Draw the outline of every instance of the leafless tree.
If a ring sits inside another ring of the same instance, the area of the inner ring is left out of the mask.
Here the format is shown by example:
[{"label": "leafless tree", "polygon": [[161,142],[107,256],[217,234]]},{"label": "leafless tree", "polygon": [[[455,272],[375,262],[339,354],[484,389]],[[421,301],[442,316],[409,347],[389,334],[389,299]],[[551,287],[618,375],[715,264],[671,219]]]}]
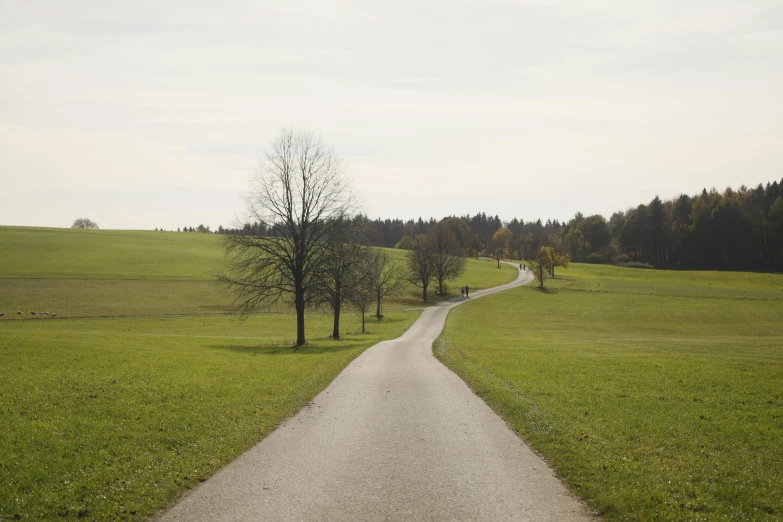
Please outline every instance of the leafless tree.
[{"label": "leafless tree", "polygon": [[291,129],[282,129],[270,143],[264,159],[254,178],[248,202],[248,222],[261,223],[266,231],[265,235],[245,229],[226,235],[226,247],[231,259],[230,265],[219,277],[235,295],[235,304],[240,311],[248,313],[273,305],[294,305],[297,316],[297,347],[305,344],[305,311],[307,303],[318,297],[317,287],[325,253],[325,238],[350,210],[352,202],[348,184],[342,163],[332,149],[324,144],[318,136],[308,132],[296,132]]},{"label": "leafless tree", "polygon": [[395,295],[399,293],[404,283],[404,274],[402,265],[392,262],[387,253],[380,249],[376,249],[371,259],[368,272],[372,287],[373,297],[376,303],[376,319],[382,319],[382,299]]},{"label": "leafless tree", "polygon": [[359,278],[353,288],[349,300],[358,309],[361,314],[362,320],[362,333],[365,333],[365,318],[367,313],[375,300],[374,289],[374,271],[377,260],[377,253],[367,249],[364,253],[360,262]]},{"label": "leafless tree", "polygon": [[333,331],[332,336],[335,340],[340,338],[340,316],[343,303],[364,291],[370,286],[366,282],[367,276],[368,260],[370,253],[366,238],[367,232],[363,223],[345,218],[339,218],[325,238],[323,260],[319,271],[317,290],[320,295],[320,301],[328,305],[333,313]]},{"label": "leafless tree", "polygon": [[438,281],[438,293],[443,294],[445,281],[459,276],[464,270],[466,261],[462,254],[462,250],[458,240],[455,235],[446,223],[441,222],[434,226],[428,235],[429,242],[434,251],[433,277]]},{"label": "leafless tree", "polygon": [[78,218],[72,224],[71,228],[80,229],[99,229],[98,224],[87,218]]},{"label": "leafless tree", "polygon": [[422,289],[423,295],[423,303],[427,304],[427,290],[430,282],[434,275],[435,255],[430,238],[420,235],[415,238],[413,248],[407,253],[406,264],[408,281]]}]

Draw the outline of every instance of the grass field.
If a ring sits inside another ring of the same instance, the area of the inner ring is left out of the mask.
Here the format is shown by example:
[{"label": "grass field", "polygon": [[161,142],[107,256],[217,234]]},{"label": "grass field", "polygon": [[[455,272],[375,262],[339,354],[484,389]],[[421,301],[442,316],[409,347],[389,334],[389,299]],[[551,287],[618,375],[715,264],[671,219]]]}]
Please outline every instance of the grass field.
[{"label": "grass field", "polygon": [[[0,312],[6,313],[5,319],[31,319],[31,311],[57,312],[59,317],[103,317],[163,315],[196,315],[229,313],[232,308],[231,298],[215,280],[227,261],[219,235],[210,234],[136,231],[50,229],[27,227],[0,227]],[[510,282],[516,277],[516,271],[508,265],[499,270],[490,261],[468,259],[464,275],[452,283],[452,288],[467,284],[472,288],[480,289]],[[385,310],[421,305],[420,289],[408,284],[400,295],[390,301]],[[389,249],[389,256],[394,262],[404,263],[406,251]],[[16,311],[24,311],[22,316],[16,317]]]},{"label": "grass field", "polygon": [[549,461],[569,487],[607,520],[781,520],[783,512],[783,275],[706,272],[667,272],[575,264],[561,277],[547,282],[547,293],[528,286],[472,302],[452,311],[434,353],[459,375]]},{"label": "grass field", "polygon": [[344,315],[344,340],[328,340],[331,324],[327,316],[315,315],[308,319],[309,344],[299,352],[292,352],[296,320],[289,314],[254,316],[245,321],[232,317],[73,319],[50,321],[8,321],[0,324],[0,516],[0,520],[145,520],[253,445],[283,420],[302,408],[365,348],[383,339],[397,337],[417,318],[418,312],[389,312],[382,322],[368,321],[368,334],[362,335],[357,314]]},{"label": "grass field", "polygon": [[[229,315],[231,300],[214,280],[226,261],[219,236],[203,234],[162,232],[49,229],[0,226],[0,313],[0,326],[0,520],[145,520],[254,444],[285,419],[303,407],[364,349],[383,339],[398,337],[418,316],[419,312],[399,310],[421,302],[413,286],[385,308],[382,322],[368,318],[368,333],[360,334],[360,316],[348,308],[342,315],[343,340],[331,341],[331,316],[317,313],[307,315],[307,347],[294,354],[295,316],[291,314],[262,314],[243,319]],[[478,288],[508,282],[516,276],[515,270],[496,270],[490,262],[469,260],[464,283]],[[33,310],[59,313],[57,318],[30,315]],[[388,251],[394,260],[404,260],[404,252]]]}]

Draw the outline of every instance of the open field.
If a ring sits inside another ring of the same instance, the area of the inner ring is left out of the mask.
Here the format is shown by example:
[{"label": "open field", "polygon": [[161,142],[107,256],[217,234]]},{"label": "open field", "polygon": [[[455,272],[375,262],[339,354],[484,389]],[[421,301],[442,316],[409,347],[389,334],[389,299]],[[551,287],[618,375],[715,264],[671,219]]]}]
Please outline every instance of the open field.
[{"label": "open field", "polygon": [[[57,312],[59,317],[102,317],[164,315],[197,315],[229,313],[232,308],[231,298],[216,281],[216,275],[225,267],[226,259],[219,236],[212,234],[134,231],[51,229],[27,227],[0,227],[0,311],[6,314],[4,319],[31,318],[31,311]],[[500,285],[512,281],[516,276],[516,271],[506,264],[500,271],[490,261],[469,259],[463,276],[452,283],[451,294],[458,294],[458,287],[465,284],[477,289]],[[421,305],[420,291],[409,283],[398,297],[389,301],[387,309]],[[404,263],[405,251],[387,250],[392,260]],[[24,315],[17,317],[16,311],[23,311]]]},{"label": "open field", "polygon": [[[206,234],[162,232],[50,229],[0,226],[0,313],[0,326],[0,521],[19,519],[113,519],[144,520],[253,445],[322,390],[354,357],[379,340],[397,337],[418,317],[419,311],[396,310],[420,303],[413,291],[387,306],[381,323],[368,316],[368,334],[360,334],[360,316],[349,308],[342,315],[343,340],[331,341],[331,316],[313,312],[307,318],[308,345],[299,353],[292,352],[295,335],[294,314],[261,314],[244,320],[229,315],[231,299],[213,279],[226,263],[219,237]],[[491,269],[491,263],[472,260],[464,277],[471,286],[490,286],[513,280],[516,271]],[[57,318],[30,315],[33,310],[59,313]],[[389,251],[393,259],[402,260],[405,252]]]},{"label": "open field", "polygon": [[548,293],[529,286],[463,305],[452,312],[434,353],[466,381],[535,448],[544,455],[573,490],[608,520],[779,520],[783,515],[783,320],[783,275],[705,272],[667,272],[575,264],[557,279],[547,281]]}]

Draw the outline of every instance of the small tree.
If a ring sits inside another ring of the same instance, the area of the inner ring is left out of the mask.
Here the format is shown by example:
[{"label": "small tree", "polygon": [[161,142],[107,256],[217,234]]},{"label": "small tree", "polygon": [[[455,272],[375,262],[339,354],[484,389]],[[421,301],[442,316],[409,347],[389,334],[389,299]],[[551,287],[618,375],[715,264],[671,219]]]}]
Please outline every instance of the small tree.
[{"label": "small tree", "polygon": [[497,260],[498,268],[500,268],[500,263],[503,258],[507,258],[510,256],[511,246],[513,239],[513,232],[509,229],[504,227],[499,229],[493,234],[492,241],[492,257]]},{"label": "small tree", "polygon": [[368,312],[374,301],[374,296],[372,290],[371,285],[368,284],[364,285],[360,285],[352,295],[350,301],[357,309],[361,313],[362,333],[366,333],[365,324],[365,317],[367,312]]},{"label": "small tree", "polygon": [[343,303],[358,293],[362,293],[370,286],[367,282],[367,271],[369,254],[364,230],[361,223],[343,218],[338,218],[331,228],[323,244],[324,251],[316,287],[312,289],[320,295],[320,301],[327,304],[333,310],[333,329],[332,338],[340,339],[340,317]]},{"label": "small tree", "polygon": [[407,275],[408,281],[422,289],[423,294],[423,303],[427,305],[427,290],[430,282],[434,275],[434,250],[428,239],[419,234],[414,241],[414,246],[412,250],[408,252],[406,261]]},{"label": "small tree", "polygon": [[98,224],[87,218],[78,218],[72,224],[71,228],[78,229],[99,229]]},{"label": "small tree", "polygon": [[368,272],[370,279],[374,297],[376,301],[376,315],[377,319],[382,319],[382,299],[397,294],[401,289],[404,282],[403,268],[400,264],[392,263],[387,254],[382,249],[376,249],[368,268]]},{"label": "small tree", "polygon": [[383,253],[379,249],[374,251],[368,248],[364,250],[361,259],[359,260],[357,273],[359,274],[359,279],[357,280],[349,299],[361,314],[362,320],[362,333],[366,333],[365,322],[366,315],[375,300],[375,289],[377,269],[377,265],[379,261],[379,253]]},{"label": "small tree", "polygon": [[547,251],[547,247],[542,246],[538,251],[530,266],[535,278],[539,283],[539,288],[544,290],[544,281],[547,279],[548,275],[549,256]]},{"label": "small tree", "polygon": [[438,293],[442,295],[444,291],[444,282],[459,276],[464,270],[466,262],[464,258],[458,241],[455,235],[449,227],[443,222],[435,225],[432,230],[428,233],[428,243],[432,246],[433,252],[433,275],[437,281],[438,285]]},{"label": "small tree", "polygon": [[413,240],[407,234],[402,236],[402,238],[395,244],[395,249],[408,250],[413,250]]}]

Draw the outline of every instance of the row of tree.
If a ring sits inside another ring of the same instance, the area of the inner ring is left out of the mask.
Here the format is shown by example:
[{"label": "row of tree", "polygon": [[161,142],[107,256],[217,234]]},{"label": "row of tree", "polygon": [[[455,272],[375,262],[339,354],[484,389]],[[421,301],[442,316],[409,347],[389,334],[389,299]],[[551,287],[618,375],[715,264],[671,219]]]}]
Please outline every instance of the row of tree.
[{"label": "row of tree", "polygon": [[[751,189],[743,186],[736,190],[728,188],[722,193],[704,190],[697,196],[684,195],[664,201],[657,197],[650,202],[612,215],[609,220],[600,215],[585,216],[579,212],[564,225],[556,220],[542,224],[541,220],[526,223],[517,219],[504,223],[483,214],[459,217],[448,217],[439,222],[418,220],[431,228],[442,223],[451,229],[461,249],[473,256],[486,255],[498,260],[503,258],[534,259],[543,246],[550,246],[558,252],[568,253],[573,261],[598,263],[637,261],[660,267],[704,269],[783,271],[783,180]],[[415,236],[405,234],[396,244],[396,248],[413,249]],[[368,222],[376,235],[371,240],[375,244],[380,242],[377,231],[384,229],[389,220]]]},{"label": "row of tree", "polygon": [[[661,265],[700,268],[783,270],[783,182],[719,193],[714,190],[693,197],[683,196],[663,202],[657,197],[648,204],[613,214],[608,221],[601,215],[584,216],[578,212],[568,223],[517,220],[504,223],[483,213],[428,221],[373,220],[354,212],[353,199],[338,157],[313,134],[283,130],[271,144],[253,185],[247,224],[236,229],[219,229],[215,232],[224,234],[233,262],[220,277],[233,291],[240,309],[250,311],[281,302],[293,305],[297,313],[297,346],[305,342],[304,318],[307,306],[329,305],[335,314],[333,337],[339,337],[340,312],[344,303],[351,302],[364,314],[373,302],[380,317],[382,299],[396,292],[406,280],[421,288],[425,303],[431,281],[437,281],[439,294],[445,292],[444,282],[459,275],[465,265],[464,255],[487,255],[499,261],[506,258],[529,259],[541,287],[546,276],[554,277],[556,267],[566,267],[572,261],[642,261]],[[409,250],[404,268],[399,268],[380,251],[370,246],[392,246]]]},{"label": "row of tree", "polygon": [[626,211],[613,214],[606,226],[609,237],[606,259],[616,251],[620,256],[661,266],[705,269],[783,271],[783,179],[780,184],[776,182],[752,189],[742,186],[736,191],[728,188],[722,193],[712,190],[693,196],[682,195],[674,199],[663,201],[656,197],[651,202]]},{"label": "row of tree", "polygon": [[284,129],[274,139],[256,176],[248,203],[249,225],[223,232],[231,263],[219,277],[230,289],[240,310],[247,313],[274,305],[294,306],[297,317],[297,346],[305,345],[305,313],[308,307],[326,306],[332,310],[334,319],[332,337],[339,338],[341,310],[346,303],[352,303],[362,314],[362,332],[365,328],[365,315],[374,303],[380,318],[382,300],[398,291],[404,280],[400,266],[391,262],[386,252],[369,246],[368,231],[363,219],[352,218],[353,198],[339,158],[316,135]]}]

